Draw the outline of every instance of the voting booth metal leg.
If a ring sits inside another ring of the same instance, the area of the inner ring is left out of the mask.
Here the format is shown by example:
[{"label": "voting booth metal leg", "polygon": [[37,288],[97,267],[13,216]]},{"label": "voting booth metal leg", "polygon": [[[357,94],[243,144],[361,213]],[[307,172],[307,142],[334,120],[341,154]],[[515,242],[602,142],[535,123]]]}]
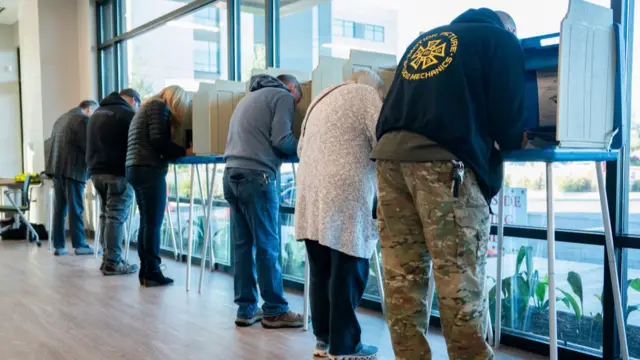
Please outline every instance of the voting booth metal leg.
[{"label": "voting booth metal leg", "polygon": [[504,183],[498,195],[498,215],[497,238],[497,263],[496,286],[495,317],[494,335],[493,339],[495,348],[498,349],[499,347],[501,335],[501,305],[502,283],[503,248],[504,234]]},{"label": "voting booth metal leg", "polygon": [[555,258],[555,227],[553,185],[553,163],[546,163],[547,216],[547,235],[548,257],[548,262],[549,314],[549,328],[550,350],[550,360],[557,360],[558,356],[557,347],[557,318],[556,305]]},{"label": "voting booth metal leg", "polygon": [[489,307],[488,294],[488,288],[485,284],[485,299],[487,299],[487,312],[485,328],[485,338],[490,345],[492,344],[495,345],[494,342],[494,335],[492,330],[492,326]]},{"label": "voting booth metal leg", "polygon": [[[211,210],[213,198],[213,191],[215,183],[215,173],[214,171],[214,176],[211,178],[210,183],[207,184],[207,199],[205,213],[205,230],[202,249],[201,252],[201,264],[198,291],[200,293],[202,292],[204,277],[204,275],[206,268],[207,249],[211,240],[211,247],[213,247],[213,242],[211,238],[211,228],[210,224],[211,214]],[[211,258],[211,264],[212,270],[214,267],[215,259],[212,251]],[[213,170],[215,171],[215,165]],[[207,169],[207,175],[208,173],[208,167]]]},{"label": "voting booth metal leg", "polygon": [[177,225],[178,229],[179,249],[180,261],[183,254],[184,254],[183,247],[182,226],[181,222],[180,203],[179,193],[178,188],[177,165],[174,165],[173,168],[175,193],[176,203]]},{"label": "voting booth metal leg", "polygon": [[186,291],[190,290],[191,267],[191,263],[193,232],[193,221],[194,189],[195,178],[194,174],[196,165],[191,165],[190,174],[189,203],[188,228],[187,245],[187,255],[186,278]]},{"label": "voting booth metal leg", "polygon": [[[213,234],[211,235],[209,251],[210,251],[210,256],[211,272],[215,272],[215,251],[214,247]],[[211,194],[211,198],[212,202],[209,206],[210,211],[212,211],[212,208],[211,208],[214,197],[214,193],[216,181],[215,179],[217,172],[217,164],[213,164],[213,172],[211,182],[211,186],[210,190]]]},{"label": "voting booth metal leg", "polygon": [[377,250],[378,249],[375,249],[373,254],[374,260],[374,265],[376,269],[377,283],[380,295],[381,302],[383,315],[385,314],[385,300],[384,287],[384,283],[381,270],[379,256]]},{"label": "voting booth metal leg", "polygon": [[[133,234],[133,227],[132,229],[133,218],[135,215],[137,206],[135,197],[134,195],[133,200],[130,206],[128,218],[126,223],[125,232],[125,244],[124,261],[128,261],[130,250],[130,246]],[[137,230],[140,231],[140,228]]]},{"label": "voting booth metal leg", "polygon": [[429,282],[427,290],[427,295],[426,322],[426,328],[428,331],[430,324],[430,320],[432,311],[434,296],[435,298],[435,283],[433,267],[433,263],[431,262],[428,270],[428,274]]},{"label": "voting booth metal leg", "polygon": [[167,221],[168,221],[170,236],[171,238],[174,255],[175,260],[178,261],[179,260],[177,243],[176,242],[176,238],[174,230],[173,222],[169,208],[169,203],[167,199],[167,205],[165,209]]},{"label": "voting booth metal leg", "polygon": [[621,354],[623,360],[628,360],[629,356],[626,333],[621,296],[621,292],[614,252],[613,235],[608,205],[603,170],[604,162],[595,162],[600,201],[602,213],[605,235],[605,244],[607,252],[607,259],[611,281],[614,301],[616,321],[620,345]]}]

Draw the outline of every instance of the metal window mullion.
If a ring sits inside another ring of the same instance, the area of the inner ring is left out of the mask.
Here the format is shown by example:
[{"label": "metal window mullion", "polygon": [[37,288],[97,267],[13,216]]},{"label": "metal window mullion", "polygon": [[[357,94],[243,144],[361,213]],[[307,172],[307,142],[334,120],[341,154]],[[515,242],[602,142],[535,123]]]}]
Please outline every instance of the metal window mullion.
[{"label": "metal window mullion", "polygon": [[280,22],[279,13],[279,6],[280,8],[279,0],[265,0],[265,37],[266,59],[266,67],[279,67],[279,55],[280,51],[279,40],[279,36],[280,32],[279,27]]},{"label": "metal window mullion", "polygon": [[228,51],[227,55],[228,69],[228,78],[232,81],[241,81],[241,17],[240,0],[227,0],[227,47]]}]

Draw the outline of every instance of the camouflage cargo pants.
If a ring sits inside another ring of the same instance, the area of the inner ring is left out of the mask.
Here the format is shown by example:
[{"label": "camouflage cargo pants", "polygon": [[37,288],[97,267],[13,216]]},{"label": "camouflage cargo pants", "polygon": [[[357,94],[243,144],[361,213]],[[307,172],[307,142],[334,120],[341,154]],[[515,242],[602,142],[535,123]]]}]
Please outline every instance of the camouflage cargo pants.
[{"label": "camouflage cargo pants", "polygon": [[426,336],[428,271],[432,260],[439,305],[440,317],[450,359],[455,360],[494,359],[493,352],[484,339],[488,308],[484,290],[487,246],[489,237],[489,209],[472,172],[467,169],[457,199],[452,195],[452,162],[406,163],[387,161],[377,161],[377,178],[379,190],[378,214],[384,276],[385,303],[386,315],[396,359],[401,360],[418,360],[431,359],[431,352]]}]

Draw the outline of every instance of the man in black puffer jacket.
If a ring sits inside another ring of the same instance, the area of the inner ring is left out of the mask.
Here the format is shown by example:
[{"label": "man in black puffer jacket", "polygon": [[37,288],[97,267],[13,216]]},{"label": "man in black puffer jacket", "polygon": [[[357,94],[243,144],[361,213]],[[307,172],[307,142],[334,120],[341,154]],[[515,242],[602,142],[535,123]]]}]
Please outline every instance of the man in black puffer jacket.
[{"label": "man in black puffer jacket", "polygon": [[134,264],[129,264],[122,258],[122,243],[124,236],[124,224],[127,219],[129,211],[133,198],[133,189],[128,183],[125,176],[125,166],[129,126],[140,103],[140,95],[134,89],[124,89],[120,93],[114,92],[110,94],[101,101],[100,106],[91,117],[87,127],[87,146],[86,161],[92,181],[101,199],[100,220],[100,243],[104,250],[103,259],[101,269],[104,275],[120,275],[133,273],[138,270],[138,266]]}]

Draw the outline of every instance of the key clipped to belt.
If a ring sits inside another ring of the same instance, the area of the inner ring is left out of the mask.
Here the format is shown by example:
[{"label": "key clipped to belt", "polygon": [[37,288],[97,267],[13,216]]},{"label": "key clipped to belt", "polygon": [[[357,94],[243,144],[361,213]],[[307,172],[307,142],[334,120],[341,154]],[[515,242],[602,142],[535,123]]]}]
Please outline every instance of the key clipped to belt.
[{"label": "key clipped to belt", "polygon": [[460,187],[463,181],[465,168],[463,163],[459,161],[453,161],[452,178],[452,193],[454,198],[458,198],[459,194]]}]

